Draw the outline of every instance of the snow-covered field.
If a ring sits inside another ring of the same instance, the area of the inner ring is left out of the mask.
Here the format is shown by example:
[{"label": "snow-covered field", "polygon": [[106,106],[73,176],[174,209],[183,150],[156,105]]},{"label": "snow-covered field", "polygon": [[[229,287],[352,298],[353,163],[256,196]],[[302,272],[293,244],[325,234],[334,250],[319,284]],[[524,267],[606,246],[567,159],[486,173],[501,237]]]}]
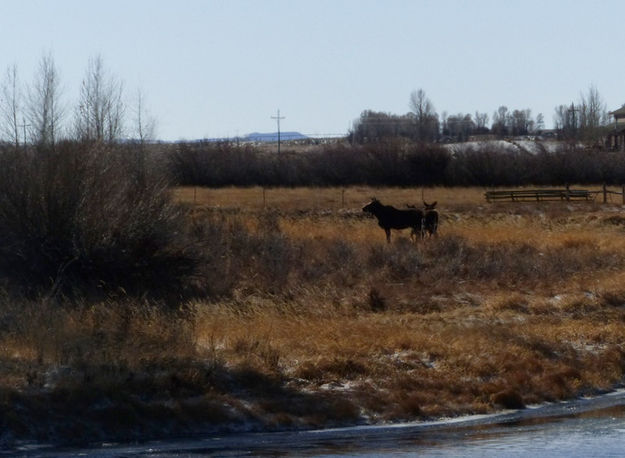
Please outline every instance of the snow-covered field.
[{"label": "snow-covered field", "polygon": [[469,151],[491,151],[517,153],[524,153],[537,154],[543,152],[553,153],[563,148],[563,143],[556,141],[549,141],[526,139],[518,140],[499,140],[473,141],[458,143],[450,143],[443,146],[453,153],[459,153]]}]

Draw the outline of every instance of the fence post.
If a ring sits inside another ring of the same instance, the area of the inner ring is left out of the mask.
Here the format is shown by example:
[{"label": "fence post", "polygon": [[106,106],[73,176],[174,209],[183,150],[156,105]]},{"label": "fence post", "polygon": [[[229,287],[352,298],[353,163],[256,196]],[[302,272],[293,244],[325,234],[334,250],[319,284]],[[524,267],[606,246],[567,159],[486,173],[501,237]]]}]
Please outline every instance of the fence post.
[{"label": "fence post", "polygon": [[607,187],[605,183],[603,185],[603,203],[607,203]]},{"label": "fence post", "polygon": [[567,201],[570,201],[570,186],[567,182],[566,187],[566,192],[565,196]]},{"label": "fence post", "polygon": [[193,192],[193,198],[192,217],[195,222],[198,210],[197,205],[197,186],[194,185]]},{"label": "fence post", "polygon": [[622,202],[624,206],[625,204],[625,184],[623,184],[622,187]]}]

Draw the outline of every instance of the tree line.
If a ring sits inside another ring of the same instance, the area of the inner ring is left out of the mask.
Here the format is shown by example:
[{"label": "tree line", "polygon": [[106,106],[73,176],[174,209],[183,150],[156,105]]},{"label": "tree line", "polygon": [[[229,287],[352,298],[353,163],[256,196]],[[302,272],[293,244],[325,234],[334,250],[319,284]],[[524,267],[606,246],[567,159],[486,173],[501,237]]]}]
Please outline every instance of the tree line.
[{"label": "tree line", "polygon": [[[127,103],[123,83],[106,69],[100,56],[88,60],[77,100],[72,106],[63,101],[59,73],[51,55],[43,55],[30,84],[22,84],[15,66],[8,67],[0,86],[0,127],[3,155],[11,149],[19,150],[27,144],[37,151],[51,151],[59,143],[75,142],[71,150],[105,144],[110,151],[124,149],[140,172],[135,178],[142,182],[147,167],[159,166],[175,184],[216,186],[338,186],[362,184],[411,186],[448,185],[498,186],[502,185],[625,182],[625,167],[620,159],[607,153],[594,154],[591,161],[575,150],[578,140],[596,143],[600,138],[601,129],[608,121],[606,106],[596,88],[592,86],[573,104],[556,106],[554,120],[559,136],[575,142],[563,145],[560,151],[540,151],[534,154],[524,151],[499,151],[488,143],[454,152],[440,145],[446,140],[464,141],[476,135],[503,137],[537,134],[545,128],[542,113],[534,117],[530,109],[509,109],[502,105],[491,116],[482,112],[439,115],[424,90],[412,91],[409,100],[410,112],[400,115],[364,110],[349,136],[350,142],[322,146],[305,154],[268,154],[253,144],[240,145],[204,141],[145,147],[154,134],[154,121],[146,111],[140,91],[132,104]],[[148,153],[151,148],[160,155]],[[97,156],[105,162],[105,155]]]},{"label": "tree line", "polygon": [[491,142],[477,143],[453,152],[444,145],[433,143],[421,143],[394,138],[375,143],[326,145],[305,154],[284,152],[280,155],[266,153],[252,145],[208,142],[178,143],[167,156],[170,176],[178,185],[195,185],[212,187],[235,186],[340,186],[360,185],[381,186],[467,186],[493,187],[498,186],[588,184],[605,183],[618,185],[625,182],[625,158],[621,153],[606,151],[595,151],[592,155],[582,148],[572,148],[564,142],[557,150],[542,149],[534,152],[509,150],[503,151]]},{"label": "tree line", "polygon": [[[396,137],[406,138],[418,142],[461,142],[480,135],[490,135],[496,138],[516,137],[542,134],[545,129],[544,115],[540,112],[534,117],[530,108],[511,109],[503,105],[493,112],[492,117],[483,112],[449,114],[445,112],[439,115],[423,89],[411,92],[409,103],[409,113],[399,115],[369,110],[365,110],[355,122],[349,136],[351,141],[357,143],[375,143],[381,140]],[[596,144],[602,136],[602,128],[610,122],[606,106],[596,87],[590,86],[586,93],[581,93],[579,101],[557,106],[554,111],[554,124],[557,137],[562,140],[576,140]]]},{"label": "tree line", "polygon": [[127,102],[123,82],[107,70],[101,57],[97,56],[89,59],[81,84],[78,100],[73,105],[64,99],[59,71],[51,54],[45,54],[41,59],[30,83],[26,83],[21,80],[16,64],[8,67],[0,84],[0,140],[13,144],[16,148],[28,144],[44,147],[54,146],[60,140],[92,141],[110,143],[129,138],[144,142],[154,137],[155,120],[146,112],[143,94],[138,90],[132,102]]}]

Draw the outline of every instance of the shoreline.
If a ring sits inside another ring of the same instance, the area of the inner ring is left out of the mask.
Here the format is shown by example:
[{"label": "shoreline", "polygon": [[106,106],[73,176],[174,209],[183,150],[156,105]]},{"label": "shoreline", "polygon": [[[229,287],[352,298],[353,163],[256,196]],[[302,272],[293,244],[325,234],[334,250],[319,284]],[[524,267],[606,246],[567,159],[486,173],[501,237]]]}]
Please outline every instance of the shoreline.
[{"label": "shoreline", "polygon": [[387,424],[369,424],[330,428],[269,431],[236,431],[221,433],[209,432],[188,436],[165,438],[161,440],[139,440],[127,443],[107,442],[78,445],[42,444],[26,441],[7,449],[0,447],[0,456],[9,453],[19,456],[53,456],[57,453],[76,454],[96,454],[101,457],[142,455],[146,452],[159,454],[176,453],[234,453],[238,452],[259,453],[275,450],[310,451],[324,444],[334,443],[364,448],[369,444],[378,444],[390,435],[404,437],[418,437],[422,441],[427,441],[428,436],[443,438],[508,424],[522,425],[528,422],[532,424],[553,422],[557,419],[572,417],[613,408],[625,406],[625,388],[621,387],[608,393],[558,402],[551,402],[519,409],[504,410],[490,414],[468,415],[429,421],[402,422]]}]

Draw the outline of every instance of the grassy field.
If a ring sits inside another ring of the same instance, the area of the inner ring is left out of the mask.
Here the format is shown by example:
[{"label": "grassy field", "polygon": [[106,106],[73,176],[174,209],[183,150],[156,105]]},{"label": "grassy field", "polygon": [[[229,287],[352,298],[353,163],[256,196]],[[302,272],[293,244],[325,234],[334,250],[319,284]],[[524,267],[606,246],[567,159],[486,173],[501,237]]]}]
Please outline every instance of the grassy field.
[{"label": "grassy field", "polygon": [[[421,189],[339,189],[270,189],[264,193],[265,211],[277,211],[279,232],[290,242],[300,244],[305,255],[296,260],[282,260],[294,264],[284,279],[286,292],[275,297],[261,290],[241,296],[238,302],[219,304],[198,316],[198,332],[217,345],[224,360],[275,372],[308,389],[347,393],[371,419],[393,420],[489,411],[495,408],[560,399],[613,386],[621,381],[624,361],[622,320],[625,301],[625,240],[620,205],[587,203],[485,204],[482,189],[427,188],[422,195],[429,201],[438,201],[441,215],[440,238],[412,245],[407,233],[394,233],[394,243],[386,247],[383,232],[372,219],[362,217],[360,208],[372,196],[399,207],[422,201]],[[195,205],[228,208],[241,201],[236,217],[252,227],[263,206],[262,189],[219,189],[195,193]],[[193,189],[177,190],[179,199],[190,201]],[[310,273],[316,266],[322,273]]]},{"label": "grassy field", "polygon": [[[625,368],[625,218],[620,203],[577,203],[487,204],[481,188],[373,189],[364,187],[341,189],[175,189],[174,197],[189,207],[189,222],[198,228],[216,259],[208,274],[221,294],[183,304],[178,312],[164,312],[119,298],[77,309],[60,309],[29,301],[3,308],[12,318],[13,332],[1,334],[0,356],[6,368],[0,383],[0,421],[16,435],[48,437],[52,434],[23,417],[53,403],[58,423],[83,435],[123,438],[198,432],[213,428],[288,428],[423,419],[487,412],[600,392],[621,385]],[[386,244],[384,232],[360,210],[374,194],[381,202],[399,206],[437,200],[441,219],[439,237],[411,243],[408,232],[394,232],[392,244]],[[121,412],[129,419],[124,427],[116,426]],[[79,415],[82,421],[68,422],[72,415]]]}]

